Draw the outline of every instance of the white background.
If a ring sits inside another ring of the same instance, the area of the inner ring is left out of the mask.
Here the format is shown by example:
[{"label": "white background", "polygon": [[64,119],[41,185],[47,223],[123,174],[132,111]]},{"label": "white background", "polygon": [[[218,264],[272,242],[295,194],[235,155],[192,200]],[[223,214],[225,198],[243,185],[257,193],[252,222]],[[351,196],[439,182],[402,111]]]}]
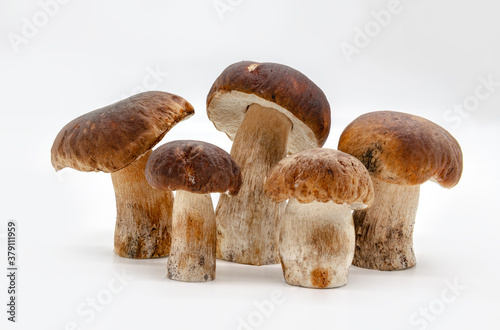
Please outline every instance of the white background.
[{"label": "white background", "polygon": [[[258,0],[152,1],[61,1],[48,17],[40,4],[50,0],[0,0],[0,148],[2,155],[0,166],[0,265],[6,265],[5,237],[8,218],[18,221],[19,270],[18,321],[14,326],[6,321],[7,280],[2,274],[0,282],[0,329],[71,329],[73,321],[81,329],[247,329],[463,329],[500,329],[499,218],[498,214],[499,174],[500,36],[499,3],[494,0],[403,0],[393,8],[388,1],[268,1]],[[464,170],[461,182],[450,191],[430,182],[422,186],[414,236],[418,266],[401,272],[380,272],[351,267],[349,284],[336,290],[295,289],[285,283],[279,266],[254,267],[217,262],[217,281],[202,284],[178,283],[165,278],[166,260],[125,260],[112,253],[115,212],[114,195],[109,175],[65,170],[56,175],[50,164],[50,149],[53,139],[65,123],[82,114],[114,102],[145,88],[180,94],[194,105],[197,115],[173,128],[161,143],[177,139],[201,139],[230,150],[231,141],[215,129],[206,117],[205,98],[212,83],[227,65],[242,60],[280,62],[302,71],[322,88],[332,106],[332,129],[325,147],[336,148],[340,133],[349,122],[365,112],[388,109],[421,115],[447,128],[463,146]],[[394,10],[381,26],[373,15],[389,8]],[[96,311],[86,303],[95,298],[105,303]],[[356,46],[356,52],[347,57],[341,49]],[[223,12],[215,10],[214,3],[230,6]],[[486,89],[481,81],[489,79],[496,83]],[[117,282],[115,273],[125,273],[127,279]],[[358,31],[367,29],[371,36],[363,38]],[[110,296],[107,290],[110,284],[117,288]],[[455,291],[449,289],[450,283],[459,283]],[[466,102],[463,112],[456,110]]]}]

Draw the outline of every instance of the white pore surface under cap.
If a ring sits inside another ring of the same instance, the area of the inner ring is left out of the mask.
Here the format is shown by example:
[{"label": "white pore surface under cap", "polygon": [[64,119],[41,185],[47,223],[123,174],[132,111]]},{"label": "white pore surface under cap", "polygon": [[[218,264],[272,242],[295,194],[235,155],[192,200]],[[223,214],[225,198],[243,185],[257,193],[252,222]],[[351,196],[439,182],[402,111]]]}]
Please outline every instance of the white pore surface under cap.
[{"label": "white pore surface under cap", "polygon": [[319,147],[318,142],[312,130],[305,124],[296,117],[288,110],[272,102],[266,100],[256,95],[235,91],[224,92],[224,91],[215,94],[207,110],[208,116],[218,130],[226,133],[231,140],[233,140],[240,125],[245,115],[248,106],[255,103],[267,108],[272,108],[286,115],[292,121],[292,130],[288,141],[287,152],[291,154],[304,150]]}]

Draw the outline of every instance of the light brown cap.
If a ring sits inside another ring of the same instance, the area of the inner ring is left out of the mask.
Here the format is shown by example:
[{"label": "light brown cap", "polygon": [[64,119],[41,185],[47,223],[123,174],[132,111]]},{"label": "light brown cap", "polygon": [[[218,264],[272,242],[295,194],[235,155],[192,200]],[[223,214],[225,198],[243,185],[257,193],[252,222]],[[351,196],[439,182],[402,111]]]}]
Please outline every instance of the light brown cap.
[{"label": "light brown cap", "polygon": [[111,173],[120,170],[134,161],[159,142],[169,130],[181,120],[186,119],[194,114],[194,110],[191,104],[181,97],[170,93],[153,91],[141,93],[78,117],[64,126],[55,139],[51,151],[51,158],[52,164],[56,171],[66,167],[70,167],[80,171],[101,171]]},{"label": "light brown cap", "polygon": [[273,108],[284,114],[292,121],[293,127],[288,142],[287,151],[291,153],[322,146],[325,142],[329,134],[331,121],[330,116],[330,108],[327,98],[320,88],[303,74],[296,70],[284,65],[273,63],[259,63],[246,61],[233,64],[226,68],[216,80],[211,88],[207,97],[207,115],[218,130],[226,133],[231,140],[233,140],[246,112],[249,105],[256,103],[266,108]]},{"label": "light brown cap", "polygon": [[352,156],[336,150],[323,148],[316,148],[297,153],[283,159],[272,168],[264,185],[266,196],[276,202],[281,202],[290,198],[295,198],[302,203],[309,203],[314,201],[325,202],[333,201],[338,204],[352,204],[353,209],[365,208],[373,202],[374,194],[372,181],[368,172],[361,162]]},{"label": "light brown cap", "polygon": [[359,117],[346,127],[340,138],[338,149],[356,157],[362,162],[373,176],[385,182],[402,185],[419,185],[430,179],[437,181],[443,187],[450,188],[456,185],[460,179],[463,167],[462,152],[459,144],[450,133],[438,125],[421,117],[405,113],[389,111],[379,111],[365,114]]},{"label": "light brown cap", "polygon": [[169,191],[184,190],[195,193],[213,193],[217,192],[224,193],[226,192],[231,195],[236,195],[239,191],[241,184],[241,171],[239,166],[227,152],[220,148],[212,144],[200,141],[184,140],[179,140],[167,143],[161,146],[150,155],[146,167],[146,178],[150,185],[155,188]]}]

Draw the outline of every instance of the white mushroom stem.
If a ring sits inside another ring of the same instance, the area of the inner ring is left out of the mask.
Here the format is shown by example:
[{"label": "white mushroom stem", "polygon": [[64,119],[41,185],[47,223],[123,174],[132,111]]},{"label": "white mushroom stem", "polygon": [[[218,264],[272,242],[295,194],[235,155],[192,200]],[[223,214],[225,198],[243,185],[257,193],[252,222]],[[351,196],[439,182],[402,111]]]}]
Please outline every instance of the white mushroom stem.
[{"label": "white mushroom stem", "polygon": [[371,207],[365,210],[355,211],[353,215],[356,231],[356,246],[353,264],[360,267],[381,270],[400,270],[413,267],[416,263],[413,247],[413,228],[418,205],[420,185],[406,186],[387,183],[373,177],[375,199]]},{"label": "white mushroom stem", "polygon": [[286,149],[289,135],[292,128],[292,123],[286,116],[274,109],[264,108],[256,104],[251,104],[248,109],[246,115],[237,131],[231,151],[231,155],[241,168],[242,176],[242,183],[241,188],[237,196],[232,197],[221,195],[216,211],[217,223],[217,256],[222,259],[243,264],[260,265],[274,264],[279,262],[277,245],[278,241],[278,224],[285,206],[285,203],[275,203],[266,197],[263,190],[263,183],[268,172],[277,162],[286,156]]},{"label": "white mushroom stem", "polygon": [[145,179],[145,165],[152,151],[148,151],[141,157],[123,169],[111,174],[116,198],[117,216],[114,239],[114,250],[117,255],[128,258],[149,258],[165,256],[169,254],[170,248],[170,229],[172,216],[173,196],[172,192],[153,189]]},{"label": "white mushroom stem", "polygon": [[176,192],[174,204],[172,227],[172,239],[171,252],[167,264],[167,277],[174,280],[190,282],[201,282],[210,281],[215,279],[216,264],[216,232],[215,215],[210,194],[198,194],[186,191],[180,190]]},{"label": "white mushroom stem", "polygon": [[346,204],[340,205],[333,202],[324,203],[320,202],[314,202],[307,204],[300,204],[297,200],[292,198],[289,201],[280,226],[280,255],[284,276],[287,283],[293,285],[312,288],[331,288],[345,285],[348,281],[348,271],[353,259],[355,238],[353,220],[350,206]]}]

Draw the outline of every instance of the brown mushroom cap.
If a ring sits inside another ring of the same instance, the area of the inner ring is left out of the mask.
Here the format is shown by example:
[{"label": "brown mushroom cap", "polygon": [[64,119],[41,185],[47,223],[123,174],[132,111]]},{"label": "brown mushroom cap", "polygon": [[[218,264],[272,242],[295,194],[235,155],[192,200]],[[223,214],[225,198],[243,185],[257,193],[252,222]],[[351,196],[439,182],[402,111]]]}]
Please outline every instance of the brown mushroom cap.
[{"label": "brown mushroom cap", "polygon": [[330,116],[330,108],[327,98],[320,88],[303,74],[296,70],[284,65],[273,63],[260,63],[244,61],[230,65],[224,70],[214,83],[207,97],[207,113],[209,118],[218,130],[225,132],[231,140],[233,140],[250,104],[257,103],[264,107],[275,109],[285,114],[292,121],[293,126],[288,143],[288,153],[294,153],[299,151],[322,146],[325,142],[329,134],[331,121]]},{"label": "brown mushroom cap", "polygon": [[453,136],[442,127],[422,117],[404,113],[389,111],[379,111],[365,114],[359,117],[346,127],[340,138],[338,149],[356,157],[362,162],[373,176],[385,182],[402,185],[419,185],[432,178],[444,187],[451,188],[459,182],[463,170],[462,152],[460,146]]},{"label": "brown mushroom cap", "polygon": [[374,196],[372,181],[368,172],[361,162],[352,156],[336,150],[323,148],[316,148],[297,153],[281,160],[271,170],[264,186],[267,196],[276,202],[281,202],[292,197],[303,203],[309,203],[314,201],[323,202],[333,201],[338,204],[353,204],[353,208],[364,208],[372,204]]},{"label": "brown mushroom cap", "polygon": [[212,144],[200,141],[183,140],[179,140],[164,144],[154,151],[148,160],[146,167],[146,179],[153,188],[173,191],[182,190],[201,194],[218,192],[222,193],[227,192],[231,195],[236,195],[239,191],[241,184],[241,171],[239,166],[227,152],[220,148]]},{"label": "brown mushroom cap", "polygon": [[80,171],[101,171],[110,173],[120,170],[134,161],[159,142],[168,131],[180,121],[189,117],[195,113],[191,104],[181,97],[165,92],[144,92],[91,112],[77,118],[65,125],[56,137],[51,150],[51,158],[52,164],[56,171],[66,167],[70,167]]}]

